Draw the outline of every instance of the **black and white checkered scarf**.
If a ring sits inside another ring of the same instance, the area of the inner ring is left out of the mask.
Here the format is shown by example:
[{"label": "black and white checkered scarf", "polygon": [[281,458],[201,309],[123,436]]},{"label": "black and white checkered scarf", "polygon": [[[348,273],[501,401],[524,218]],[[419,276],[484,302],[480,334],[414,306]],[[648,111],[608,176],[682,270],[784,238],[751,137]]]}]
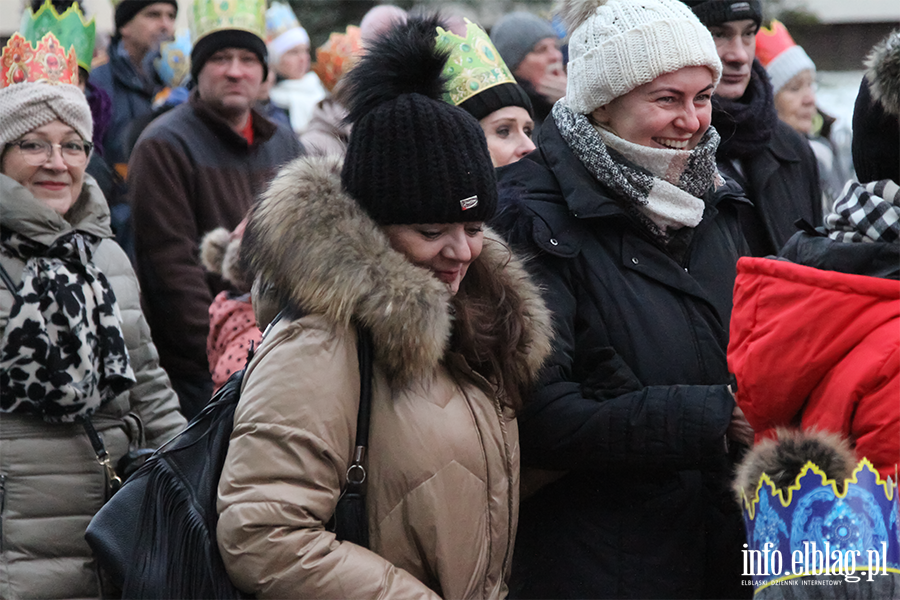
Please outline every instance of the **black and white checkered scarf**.
[{"label": "black and white checkered scarf", "polygon": [[701,221],[705,206],[704,195],[713,187],[724,183],[718,172],[715,160],[719,137],[714,128],[710,127],[693,150],[676,150],[651,148],[631,143],[591,124],[587,116],[573,112],[562,99],[554,105],[552,116],[562,137],[579,160],[598,181],[613,191],[617,199],[624,200],[623,207],[633,216],[655,237],[667,244],[677,230],[686,227],[696,227]]},{"label": "black and white checkered scarf", "polygon": [[135,381],[121,327],[122,320],[114,293],[106,277],[92,262],[92,251],[99,239],[88,234],[72,232],[59,238],[49,247],[4,228],[0,234],[0,252],[26,261],[19,290],[9,290],[16,296],[0,345],[0,412],[35,413],[48,422],[72,422],[91,413],[104,403],[134,385]]},{"label": "black and white checkered scarf", "polygon": [[850,180],[845,186],[831,213],[825,219],[825,228],[830,238],[842,242],[864,242],[868,243],[879,242],[898,243],[900,239],[900,185],[890,180],[881,180],[864,185]]}]

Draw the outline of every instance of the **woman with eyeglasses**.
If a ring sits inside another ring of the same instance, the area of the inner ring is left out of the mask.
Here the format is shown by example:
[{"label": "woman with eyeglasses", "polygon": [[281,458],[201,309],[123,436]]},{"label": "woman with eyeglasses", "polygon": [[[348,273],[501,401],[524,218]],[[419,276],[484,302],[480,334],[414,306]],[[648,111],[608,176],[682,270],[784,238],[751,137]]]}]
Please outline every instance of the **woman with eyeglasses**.
[{"label": "woman with eyeglasses", "polygon": [[140,307],[137,279],[124,252],[112,239],[108,206],[94,179],[84,173],[91,153],[92,116],[87,102],[78,86],[73,53],[65,53],[51,33],[33,47],[16,33],[3,51],[0,76],[0,321],[0,598],[100,598],[104,589],[83,534],[91,518],[115,490],[116,478],[124,476],[142,449],[157,446],[182,429],[185,422],[158,357]]}]

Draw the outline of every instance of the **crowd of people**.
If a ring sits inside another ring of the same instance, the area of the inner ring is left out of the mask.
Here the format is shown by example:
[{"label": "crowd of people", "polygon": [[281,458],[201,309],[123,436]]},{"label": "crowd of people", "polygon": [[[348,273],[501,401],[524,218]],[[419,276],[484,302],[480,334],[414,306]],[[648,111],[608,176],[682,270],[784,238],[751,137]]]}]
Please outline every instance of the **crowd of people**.
[{"label": "crowd of people", "polygon": [[[830,432],[885,479],[897,476],[900,442],[900,30],[881,42],[869,54],[854,113],[852,169],[828,137],[831,119],[815,107],[815,64],[779,21],[766,21],[759,0],[562,0],[553,15],[509,12],[485,28],[464,11],[430,12],[380,4],[316,49],[289,4],[259,0],[193,0],[190,32],[176,33],[177,0],[118,0],[105,64],[94,65],[95,25],[76,0],[32,0],[2,54],[0,86],[0,598],[101,598],[114,593],[82,536],[92,517],[153,450],[182,430],[235,371],[246,371],[218,493],[218,548],[233,584],[259,598],[747,598],[745,516],[731,494],[735,470],[749,449],[788,430]],[[357,329],[370,336],[374,348],[371,421],[366,459],[368,548],[337,539],[328,527],[354,456],[360,388]]]}]

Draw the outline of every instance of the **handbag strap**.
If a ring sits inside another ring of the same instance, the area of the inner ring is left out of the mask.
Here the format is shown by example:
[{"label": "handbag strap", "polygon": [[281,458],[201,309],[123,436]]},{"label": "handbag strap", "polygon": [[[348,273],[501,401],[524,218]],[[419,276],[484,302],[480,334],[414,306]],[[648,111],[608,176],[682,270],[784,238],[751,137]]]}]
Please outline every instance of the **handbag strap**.
[{"label": "handbag strap", "polygon": [[104,468],[106,473],[110,496],[116,493],[121,487],[123,483],[112,464],[111,459],[102,438],[95,428],[89,415],[85,415],[81,421],[84,429],[96,454],[99,464]]},{"label": "handbag strap", "polygon": [[[352,459],[346,473],[346,492],[365,496],[364,484],[367,477],[367,472],[364,465],[367,449],[371,409],[373,361],[373,344],[371,332],[361,324],[356,323],[357,337],[357,349],[359,369],[360,386],[359,407],[357,417],[357,430]],[[290,304],[281,310],[263,332],[262,339],[264,340],[277,322],[286,317],[294,319],[304,316],[305,312]],[[252,355],[252,348],[251,354],[248,358],[247,365]]]},{"label": "handbag strap", "polygon": [[373,344],[370,331],[359,323],[357,326],[359,375],[360,379],[360,389],[359,408],[357,418],[357,429],[354,453],[352,461],[348,468],[346,476],[348,492],[364,495],[363,485],[367,475],[364,464],[368,442],[369,427],[371,411],[372,385],[372,366]]}]

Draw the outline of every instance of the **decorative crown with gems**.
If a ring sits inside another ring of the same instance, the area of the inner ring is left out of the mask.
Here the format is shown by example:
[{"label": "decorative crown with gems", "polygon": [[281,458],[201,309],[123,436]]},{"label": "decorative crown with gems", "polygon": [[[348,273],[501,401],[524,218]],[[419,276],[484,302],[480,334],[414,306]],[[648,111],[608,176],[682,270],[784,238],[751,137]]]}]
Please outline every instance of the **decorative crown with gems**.
[{"label": "decorative crown with gems", "polygon": [[483,29],[466,18],[466,38],[462,37],[441,27],[437,28],[436,44],[439,49],[449,51],[450,55],[442,72],[448,79],[444,101],[457,106],[473,96],[489,88],[506,83],[517,83],[507,66]]},{"label": "decorative crown with gems", "polygon": [[69,46],[68,54],[53,33],[48,33],[34,46],[19,33],[14,33],[0,55],[0,87],[6,87],[14,84],[39,82],[54,84],[78,84],[78,66],[75,49]]},{"label": "decorative crown with gems", "polygon": [[823,470],[811,462],[807,462],[791,485],[780,491],[765,472],[761,475],[754,494],[749,497],[742,491],[741,500],[749,548],[745,552],[745,576],[751,576],[757,593],[772,585],[783,585],[788,580],[813,575],[841,574],[868,577],[900,573],[900,529],[898,525],[898,509],[897,484],[890,478],[883,480],[868,460],[862,459],[845,482],[830,480]]},{"label": "decorative crown with gems", "polygon": [[19,31],[24,38],[33,44],[38,44],[47,33],[52,33],[64,48],[74,47],[78,65],[90,73],[95,43],[95,33],[96,27],[95,18],[87,20],[80,7],[78,2],[74,2],[61,15],[50,0],[46,0],[35,14],[30,7],[25,10],[22,16]]},{"label": "decorative crown with gems", "polygon": [[265,40],[266,36],[266,0],[194,0],[192,10],[191,29],[193,41],[195,45],[205,36],[216,31],[234,29],[247,31]]}]

